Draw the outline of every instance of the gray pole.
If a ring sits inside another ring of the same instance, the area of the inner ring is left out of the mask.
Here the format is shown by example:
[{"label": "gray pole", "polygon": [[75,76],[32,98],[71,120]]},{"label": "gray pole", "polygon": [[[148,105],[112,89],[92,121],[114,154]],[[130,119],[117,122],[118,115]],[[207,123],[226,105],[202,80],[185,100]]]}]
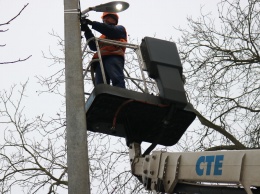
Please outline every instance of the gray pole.
[{"label": "gray pole", "polygon": [[[66,110],[67,150],[68,179],[68,194],[90,194],[89,168],[88,155],[88,151],[86,127],[86,120],[84,106],[84,91],[83,80],[81,45],[81,35],[79,23],[79,14],[76,12],[78,8],[78,0],[64,0],[65,36],[65,72],[66,94]],[[73,13],[67,13],[69,12],[75,12]]]}]

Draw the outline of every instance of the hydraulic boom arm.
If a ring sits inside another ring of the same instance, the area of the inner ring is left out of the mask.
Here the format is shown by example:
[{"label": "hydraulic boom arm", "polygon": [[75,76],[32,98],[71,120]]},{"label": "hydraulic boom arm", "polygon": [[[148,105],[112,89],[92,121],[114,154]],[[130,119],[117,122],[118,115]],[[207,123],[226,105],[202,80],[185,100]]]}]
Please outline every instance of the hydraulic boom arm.
[{"label": "hydraulic boom arm", "polygon": [[[139,178],[147,190],[153,190],[159,192],[171,193],[176,192],[175,188],[178,183],[205,183],[223,183],[219,185],[232,186],[231,184],[243,187],[247,194],[257,193],[252,191],[251,187],[260,187],[260,150],[225,151],[197,152],[198,153],[190,152],[178,152],[172,153],[159,151],[155,151],[150,155],[142,157],[140,150],[140,144],[132,143],[129,148],[130,150],[130,158],[132,170],[132,173]],[[224,193],[223,191],[218,193]],[[231,193],[230,191],[226,193]]]}]

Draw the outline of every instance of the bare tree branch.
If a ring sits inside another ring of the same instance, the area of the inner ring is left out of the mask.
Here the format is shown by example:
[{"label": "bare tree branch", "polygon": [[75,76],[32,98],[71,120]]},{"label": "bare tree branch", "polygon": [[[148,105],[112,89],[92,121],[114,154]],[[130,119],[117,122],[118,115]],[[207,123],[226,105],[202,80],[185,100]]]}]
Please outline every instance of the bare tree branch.
[{"label": "bare tree branch", "polygon": [[[203,116],[196,110],[194,108],[194,111],[196,114],[202,125],[204,125],[217,131],[221,134],[228,138],[231,141],[235,144],[236,149],[244,149],[247,147],[245,146],[238,141],[233,135],[228,132],[223,128],[217,125],[216,125],[212,122],[207,119]],[[234,150],[234,147],[233,148]]]},{"label": "bare tree branch", "polygon": [[[20,10],[18,14],[6,22],[1,24],[0,25],[1,26],[7,25],[9,24],[19,16],[29,4],[28,2],[25,6],[24,4],[24,7]],[[7,64],[20,62],[25,61],[31,57],[31,55],[29,56],[28,57],[23,59],[19,59],[15,61],[5,62],[0,62],[0,64]],[[5,30],[0,30],[0,32],[5,32],[9,30],[7,29]],[[7,45],[5,43],[4,45],[0,45],[0,47],[3,47]]]},{"label": "bare tree branch", "polygon": [[24,4],[24,7],[20,10],[18,14],[6,22],[1,24],[0,25],[1,26],[10,24],[10,23],[18,17],[29,4],[28,2],[25,6]]},{"label": "bare tree branch", "polygon": [[28,56],[28,57],[23,59],[19,59],[15,61],[7,62],[0,62],[0,64],[8,64],[20,62],[28,60],[32,55]]}]

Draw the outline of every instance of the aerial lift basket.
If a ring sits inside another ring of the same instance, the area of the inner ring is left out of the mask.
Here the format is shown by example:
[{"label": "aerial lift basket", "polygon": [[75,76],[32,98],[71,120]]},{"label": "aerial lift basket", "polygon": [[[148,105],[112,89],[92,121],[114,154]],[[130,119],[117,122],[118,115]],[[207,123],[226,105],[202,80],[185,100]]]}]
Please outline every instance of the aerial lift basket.
[{"label": "aerial lift basket", "polygon": [[175,145],[196,117],[191,104],[187,102],[182,79],[182,67],[175,43],[148,37],[145,37],[142,41],[140,48],[149,76],[155,80],[159,88],[160,96],[155,96],[148,93],[142,93],[112,86],[105,84],[101,84],[96,86],[90,95],[85,105],[87,122],[87,130],[102,133],[126,138],[128,145],[133,142],[148,142],[168,146]]}]

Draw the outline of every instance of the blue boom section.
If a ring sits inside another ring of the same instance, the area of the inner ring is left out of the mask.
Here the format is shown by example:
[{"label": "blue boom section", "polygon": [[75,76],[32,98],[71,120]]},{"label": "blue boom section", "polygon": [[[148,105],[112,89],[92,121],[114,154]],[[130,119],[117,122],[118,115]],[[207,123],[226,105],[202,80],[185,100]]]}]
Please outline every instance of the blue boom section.
[{"label": "blue boom section", "polygon": [[160,97],[138,92],[103,84],[101,84],[96,86],[87,101],[85,105],[87,122],[87,129],[90,131],[102,133],[126,138],[127,144],[134,142],[141,143],[143,141],[167,146],[171,146],[177,143],[183,134],[196,117],[191,105],[187,104],[185,108],[180,108],[173,102],[164,99]]}]

